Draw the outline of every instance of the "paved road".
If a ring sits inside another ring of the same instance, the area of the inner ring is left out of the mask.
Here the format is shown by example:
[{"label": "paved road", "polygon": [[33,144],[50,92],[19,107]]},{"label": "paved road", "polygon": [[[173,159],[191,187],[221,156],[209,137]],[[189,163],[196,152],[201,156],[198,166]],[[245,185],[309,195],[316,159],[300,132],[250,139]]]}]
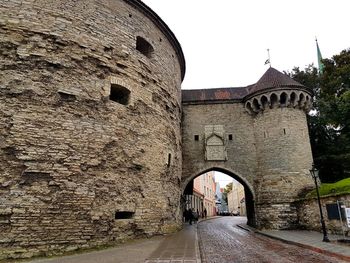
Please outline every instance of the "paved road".
[{"label": "paved road", "polygon": [[215,219],[201,222],[198,226],[199,243],[202,256],[202,263],[238,263],[244,262],[255,263],[293,263],[297,262],[308,263],[333,263],[346,262],[335,258],[326,256],[306,249],[291,245],[243,230],[236,225],[245,221],[245,218],[239,217],[223,217]]}]

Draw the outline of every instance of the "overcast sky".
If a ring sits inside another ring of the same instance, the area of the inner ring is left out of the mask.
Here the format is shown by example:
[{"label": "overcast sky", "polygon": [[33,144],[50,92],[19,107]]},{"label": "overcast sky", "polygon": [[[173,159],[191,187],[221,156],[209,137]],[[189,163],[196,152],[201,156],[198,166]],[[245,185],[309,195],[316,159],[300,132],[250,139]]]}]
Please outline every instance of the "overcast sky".
[{"label": "overcast sky", "polygon": [[[186,73],[182,88],[191,89],[245,86],[256,82],[268,68],[264,63],[268,57],[267,51],[269,47],[273,67],[280,71],[291,71],[294,66],[302,68],[312,63],[317,64],[317,58],[315,38],[317,36],[323,58],[329,58],[345,49],[350,48],[350,0],[297,0],[291,1],[273,0],[142,0],[157,13],[170,28],[176,36],[182,47],[186,61]],[[221,188],[232,180],[216,173],[216,180],[220,181]]]},{"label": "overcast sky", "polygon": [[292,1],[274,0],[152,0],[142,0],[159,15],[175,34],[183,49],[186,61],[186,76],[181,88],[186,89],[203,88],[234,87],[245,86],[256,82],[268,68],[264,63],[268,57],[266,49],[270,49],[272,66],[280,71],[290,71],[295,65],[302,68],[311,63],[317,64],[315,37],[317,36],[321,51],[324,58],[329,58],[343,50],[350,47],[350,0],[296,0]]}]

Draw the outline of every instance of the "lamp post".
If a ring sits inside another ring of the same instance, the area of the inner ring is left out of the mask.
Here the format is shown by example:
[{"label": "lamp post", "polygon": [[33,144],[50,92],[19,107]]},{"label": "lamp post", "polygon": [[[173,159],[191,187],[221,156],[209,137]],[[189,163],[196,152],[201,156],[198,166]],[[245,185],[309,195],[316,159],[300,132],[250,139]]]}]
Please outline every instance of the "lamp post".
[{"label": "lamp post", "polygon": [[321,205],[319,193],[317,180],[319,176],[318,177],[319,172],[315,167],[313,163],[312,168],[310,171],[310,173],[315,182],[316,189],[318,202],[320,212],[321,222],[323,234],[323,242],[330,242],[329,238],[328,237],[326,228],[325,223],[323,216],[322,207]]}]

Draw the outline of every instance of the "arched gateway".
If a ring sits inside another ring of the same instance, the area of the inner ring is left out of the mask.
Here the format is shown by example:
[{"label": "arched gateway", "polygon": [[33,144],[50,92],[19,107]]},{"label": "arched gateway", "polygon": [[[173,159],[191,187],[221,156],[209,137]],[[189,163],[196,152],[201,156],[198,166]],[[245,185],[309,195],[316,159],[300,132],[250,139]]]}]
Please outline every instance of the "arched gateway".
[{"label": "arched gateway", "polygon": [[0,3],[0,46],[0,131],[0,259],[35,256],[103,245],[132,238],[173,232],[182,227],[181,195],[189,181],[200,173],[211,170],[222,171],[239,180],[246,188],[246,199],[250,198],[249,223],[268,228],[290,228],[296,223],[297,218],[293,203],[301,191],[312,184],[308,174],[312,160],[305,114],[311,103],[311,91],[273,68],[269,69],[257,83],[248,87],[204,90],[180,90],[185,71],[185,61],[180,44],[166,24],[147,6],[140,0],[103,0],[27,1],[7,0]]},{"label": "arched gateway", "polygon": [[212,171],[216,171],[224,173],[228,175],[236,180],[242,184],[244,188],[245,196],[246,210],[248,222],[249,225],[256,225],[255,218],[255,210],[254,206],[255,194],[253,188],[253,187],[244,177],[237,174],[237,173],[226,168],[220,167],[213,167],[209,169],[208,169],[198,172],[191,176],[184,179],[182,186],[183,187],[182,191],[184,194],[188,193],[192,194],[193,186],[193,180],[197,177],[207,172]]},{"label": "arched gateway", "polygon": [[297,215],[292,203],[304,189],[313,185],[308,171],[311,166],[312,158],[305,112],[311,107],[311,91],[273,68],[269,68],[257,83],[248,87],[199,90],[182,90],[183,119],[182,121],[183,157],[182,189],[184,189],[193,178],[204,172],[211,170],[222,171],[232,176],[243,184],[251,200],[250,204],[249,223],[262,228],[271,228],[275,229],[292,228],[297,224]]}]

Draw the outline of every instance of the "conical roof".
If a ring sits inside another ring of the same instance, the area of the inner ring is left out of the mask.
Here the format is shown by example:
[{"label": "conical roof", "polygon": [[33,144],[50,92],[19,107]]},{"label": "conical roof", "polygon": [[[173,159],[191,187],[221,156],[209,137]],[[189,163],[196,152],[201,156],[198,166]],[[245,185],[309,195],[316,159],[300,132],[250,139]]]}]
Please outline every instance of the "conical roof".
[{"label": "conical roof", "polygon": [[303,88],[307,88],[305,86],[297,82],[291,78],[287,75],[282,73],[272,67],[271,66],[259,80],[256,84],[250,87],[249,92],[251,94],[261,91],[269,89],[271,89],[283,87],[290,87],[294,88],[296,87]]}]

